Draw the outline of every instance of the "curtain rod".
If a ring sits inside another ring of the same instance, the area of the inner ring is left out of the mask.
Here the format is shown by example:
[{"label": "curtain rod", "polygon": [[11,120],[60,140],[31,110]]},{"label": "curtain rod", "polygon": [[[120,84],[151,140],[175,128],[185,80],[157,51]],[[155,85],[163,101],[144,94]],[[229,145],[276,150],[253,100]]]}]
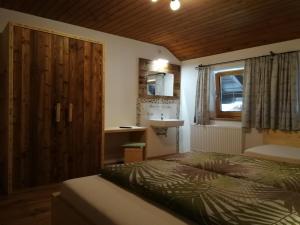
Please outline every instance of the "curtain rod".
[{"label": "curtain rod", "polygon": [[270,51],[270,54],[266,55],[265,55],[254,57],[247,58],[235,60],[222,62],[212,64],[204,65],[201,64],[194,68],[197,70],[202,67],[211,66],[213,66],[223,64],[237,62],[243,61],[254,58],[269,56],[273,56],[281,54],[290,53],[297,52],[300,50],[295,50],[297,51],[292,51],[280,53],[275,53],[272,51]]}]

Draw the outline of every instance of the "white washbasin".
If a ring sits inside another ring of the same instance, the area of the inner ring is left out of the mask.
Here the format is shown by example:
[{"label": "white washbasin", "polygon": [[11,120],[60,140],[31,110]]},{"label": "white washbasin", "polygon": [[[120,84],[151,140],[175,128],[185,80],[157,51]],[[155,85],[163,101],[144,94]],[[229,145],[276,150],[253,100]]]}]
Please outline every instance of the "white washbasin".
[{"label": "white washbasin", "polygon": [[173,127],[177,127],[182,126],[184,125],[184,121],[183,120],[173,119],[166,119],[162,120],[158,119],[150,119],[149,122],[152,127],[166,127],[164,128]]}]

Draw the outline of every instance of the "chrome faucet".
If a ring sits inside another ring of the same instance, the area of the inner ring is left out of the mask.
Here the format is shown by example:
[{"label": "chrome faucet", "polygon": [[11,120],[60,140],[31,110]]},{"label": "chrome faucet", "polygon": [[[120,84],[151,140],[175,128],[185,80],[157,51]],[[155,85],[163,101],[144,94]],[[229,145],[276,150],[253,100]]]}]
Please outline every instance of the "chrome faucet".
[{"label": "chrome faucet", "polygon": [[161,120],[165,119],[164,118],[164,116],[162,112],[161,114]]}]

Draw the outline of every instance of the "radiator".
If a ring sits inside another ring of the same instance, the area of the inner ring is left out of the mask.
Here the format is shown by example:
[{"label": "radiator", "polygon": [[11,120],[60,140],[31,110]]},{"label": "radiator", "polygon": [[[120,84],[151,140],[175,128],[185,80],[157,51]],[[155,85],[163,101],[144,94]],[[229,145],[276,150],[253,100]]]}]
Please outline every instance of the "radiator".
[{"label": "radiator", "polygon": [[229,127],[213,125],[191,125],[191,151],[198,151],[213,152],[233,154],[241,154],[243,146],[243,132],[241,127]]}]

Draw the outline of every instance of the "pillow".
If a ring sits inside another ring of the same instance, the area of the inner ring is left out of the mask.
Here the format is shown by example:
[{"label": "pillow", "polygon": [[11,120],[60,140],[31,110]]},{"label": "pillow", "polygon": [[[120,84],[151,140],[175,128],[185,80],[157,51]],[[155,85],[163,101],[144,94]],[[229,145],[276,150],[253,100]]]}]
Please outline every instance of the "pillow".
[{"label": "pillow", "polygon": [[267,159],[275,161],[283,162],[300,164],[300,148],[293,147],[281,145],[274,145],[268,144],[270,145],[263,145],[250,148],[246,149],[244,153],[244,155],[248,156],[252,156],[258,158]]}]

